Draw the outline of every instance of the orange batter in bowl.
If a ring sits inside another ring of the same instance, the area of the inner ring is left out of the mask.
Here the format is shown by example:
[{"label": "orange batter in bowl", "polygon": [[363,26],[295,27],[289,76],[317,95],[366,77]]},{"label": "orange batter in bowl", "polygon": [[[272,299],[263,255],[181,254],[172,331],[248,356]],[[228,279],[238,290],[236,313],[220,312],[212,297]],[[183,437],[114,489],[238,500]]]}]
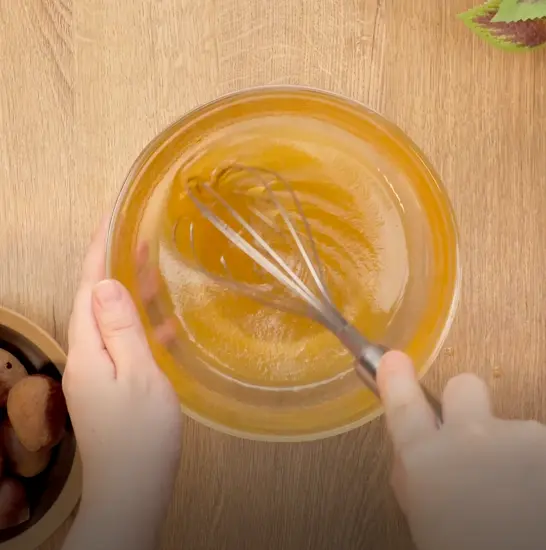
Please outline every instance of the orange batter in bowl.
[{"label": "orange batter in bowl", "polygon": [[[238,279],[252,281],[255,276],[249,260],[229,247],[227,241],[194,209],[182,183],[195,175],[207,179],[215,168],[227,160],[276,171],[292,183],[309,220],[334,301],[346,318],[371,340],[409,352],[422,369],[430,363],[450,321],[457,285],[456,237],[449,204],[423,159],[404,136],[377,116],[336,97],[303,90],[261,90],[227,98],[204,108],[167,130],[160,143],[152,144],[135,168],[118,205],[109,261],[113,275],[125,283],[134,295],[147,328],[154,353],[176,387],[185,410],[208,424],[241,435],[274,439],[315,437],[346,429],[373,416],[379,410],[376,398],[358,382],[352,368],[352,357],[330,333],[315,322],[271,309],[213,283],[184,261],[196,257],[209,270],[219,272],[226,263]],[[177,349],[165,349],[153,338],[154,317],[141,299],[133,253],[144,239],[151,248],[150,261],[161,274],[161,292],[154,305],[155,317],[177,319]],[[195,249],[190,248],[189,225],[193,225]]]}]

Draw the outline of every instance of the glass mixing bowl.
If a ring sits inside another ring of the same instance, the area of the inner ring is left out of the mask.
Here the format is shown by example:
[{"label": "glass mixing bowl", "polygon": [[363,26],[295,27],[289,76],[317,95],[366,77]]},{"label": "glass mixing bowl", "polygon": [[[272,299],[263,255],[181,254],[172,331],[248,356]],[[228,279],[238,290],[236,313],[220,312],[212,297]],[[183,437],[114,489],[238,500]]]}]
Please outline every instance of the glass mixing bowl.
[{"label": "glass mixing bowl", "polygon": [[[221,162],[220,149],[247,163],[250,149],[268,139],[284,144],[294,136],[291,146],[311,151],[353,186],[366,185],[367,204],[380,204],[387,214],[377,217],[374,228],[381,238],[377,248],[381,256],[378,292],[388,304],[389,317],[380,334],[365,334],[390,347],[408,352],[422,377],[437,355],[452,323],[460,282],[457,233],[451,206],[438,177],[417,147],[395,126],[359,103],[323,91],[294,87],[267,87],[242,91],[219,99],[189,113],[164,130],[141,153],[128,174],[113,212],[108,239],[107,267],[109,275],[127,286],[139,311],[155,359],[176,388],[184,413],[209,426],[240,437],[280,441],[301,441],[334,435],[364,424],[381,413],[380,402],[358,380],[347,357],[346,367],[337,376],[319,376],[306,384],[290,378],[261,380],[248,371],[240,375],[235,368],[224,370],[221,356],[213,359],[187,332],[183,309],[176,309],[178,285],[191,276],[162,251],[162,229],[169,214],[169,204],[175,172],[182,166],[191,165],[208,154]],[[161,336],[167,319],[175,320],[176,338],[167,342]],[[252,363],[245,355],[252,353],[240,341],[240,361]],[[211,319],[206,333],[221,332],[220,325]],[[281,169],[284,161],[281,152],[271,162]],[[378,214],[365,208],[362,219]],[[233,298],[230,309],[235,316],[238,302]],[[399,282],[393,295],[392,278]]]}]

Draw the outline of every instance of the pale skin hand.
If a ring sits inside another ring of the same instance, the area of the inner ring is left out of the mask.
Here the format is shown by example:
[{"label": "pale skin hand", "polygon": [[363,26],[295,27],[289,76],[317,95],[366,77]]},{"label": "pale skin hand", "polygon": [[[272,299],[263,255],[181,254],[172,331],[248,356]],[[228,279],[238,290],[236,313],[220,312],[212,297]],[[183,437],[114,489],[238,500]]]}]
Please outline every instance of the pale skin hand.
[{"label": "pale skin hand", "polygon": [[[112,550],[116,549],[151,550],[156,547],[156,535],[167,510],[180,457],[181,417],[176,395],[152,358],[136,313],[126,290],[114,283],[103,282],[105,228],[96,237],[86,260],[70,326],[70,353],[63,383],[84,466],[84,485],[81,508],[63,550]],[[546,501],[546,428],[536,422],[504,421],[493,417],[486,385],[471,375],[458,376],[448,383],[443,399],[444,425],[438,430],[431,410],[422,394],[409,359],[396,351],[385,356],[379,371],[378,380],[396,456],[393,486],[419,550],[536,550],[544,548],[546,525],[543,512]],[[120,300],[107,307],[101,305],[100,290],[119,290]]]},{"label": "pale skin hand", "polygon": [[105,246],[106,226],[104,222],[88,252],[69,327],[69,356],[63,379],[63,387],[83,463],[83,489],[81,506],[74,525],[62,550],[118,550],[125,547],[134,550],[151,550],[156,548],[158,531],[166,515],[179,465],[182,423],[180,406],[173,388],[154,362],[135,308],[126,289],[115,281],[105,281]]},{"label": "pale skin hand", "polygon": [[402,353],[392,352],[385,356],[379,370],[378,380],[385,407],[387,421],[396,455],[392,481],[396,496],[407,518],[415,542],[419,550],[536,550],[546,548],[546,427],[536,422],[500,420],[492,415],[489,393],[485,383],[475,376],[466,374],[452,379],[447,385],[443,398],[444,425],[439,429],[435,425],[434,417],[420,389],[410,360]]}]

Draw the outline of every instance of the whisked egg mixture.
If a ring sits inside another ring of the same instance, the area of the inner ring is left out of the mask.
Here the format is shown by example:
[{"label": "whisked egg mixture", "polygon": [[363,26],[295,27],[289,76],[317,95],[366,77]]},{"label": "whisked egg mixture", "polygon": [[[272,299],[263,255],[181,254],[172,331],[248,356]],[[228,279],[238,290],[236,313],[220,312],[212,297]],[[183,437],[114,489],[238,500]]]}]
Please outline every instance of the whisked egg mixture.
[{"label": "whisked egg mixture", "polygon": [[[260,117],[230,125],[228,130],[215,132],[213,144],[207,145],[205,137],[199,153],[185,159],[164,177],[170,182],[164,197],[157,261],[178,321],[178,336],[189,356],[197,356],[210,367],[223,375],[253,386],[294,387],[323,383],[351,372],[353,359],[328,330],[311,320],[268,308],[215,283],[192,267],[195,263],[215,274],[258,285],[264,283],[264,274],[201,215],[187,195],[188,181],[197,178],[208,179],[213,170],[229,160],[278,172],[291,183],[304,209],[324,268],[326,282],[333,300],[342,313],[371,340],[380,341],[402,303],[409,274],[409,265],[402,207],[386,176],[373,166],[365,156],[357,154],[357,138],[324,122],[292,115]],[[249,220],[300,275],[307,277],[293,243],[278,236],[255,218]],[[223,192],[227,201],[241,212],[250,213],[249,206],[271,215],[266,202],[257,197],[238,193],[236,181]],[[222,211],[217,211],[228,221],[233,221]]]}]

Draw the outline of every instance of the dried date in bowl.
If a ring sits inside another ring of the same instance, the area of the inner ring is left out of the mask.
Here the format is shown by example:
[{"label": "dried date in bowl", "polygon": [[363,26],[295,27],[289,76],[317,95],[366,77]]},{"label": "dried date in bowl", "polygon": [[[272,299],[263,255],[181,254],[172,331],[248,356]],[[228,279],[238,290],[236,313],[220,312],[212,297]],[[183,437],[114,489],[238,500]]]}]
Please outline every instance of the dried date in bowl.
[{"label": "dried date in bowl", "polygon": [[[44,456],[33,456],[37,463],[28,463],[29,457],[25,455],[25,464],[14,467],[8,453],[4,453],[4,471],[1,479],[16,479],[24,488],[29,511],[28,520],[23,512],[19,515],[12,511],[12,517],[25,520],[18,524],[0,530],[0,550],[32,550],[48,539],[63,523],[73,511],[79,500],[81,493],[81,464],[72,428],[67,419],[62,439],[48,451],[50,455],[48,462]],[[21,375],[19,367],[17,377],[7,372],[12,371],[16,362],[24,367],[29,376],[44,376],[60,383],[66,360],[66,356],[61,347],[45,332],[28,320],[11,311],[0,308],[0,350],[4,351],[0,358],[13,357],[10,368],[6,369],[5,376],[0,376],[0,385],[6,379],[10,388],[26,377]],[[0,412],[3,430],[10,428],[5,405],[0,404]],[[13,441],[12,456],[21,456],[21,450]],[[23,501],[19,497],[13,506],[19,506]],[[48,463],[44,470],[43,465],[44,460]],[[6,367],[5,362],[0,368]],[[38,464],[40,458],[42,464]]]}]

